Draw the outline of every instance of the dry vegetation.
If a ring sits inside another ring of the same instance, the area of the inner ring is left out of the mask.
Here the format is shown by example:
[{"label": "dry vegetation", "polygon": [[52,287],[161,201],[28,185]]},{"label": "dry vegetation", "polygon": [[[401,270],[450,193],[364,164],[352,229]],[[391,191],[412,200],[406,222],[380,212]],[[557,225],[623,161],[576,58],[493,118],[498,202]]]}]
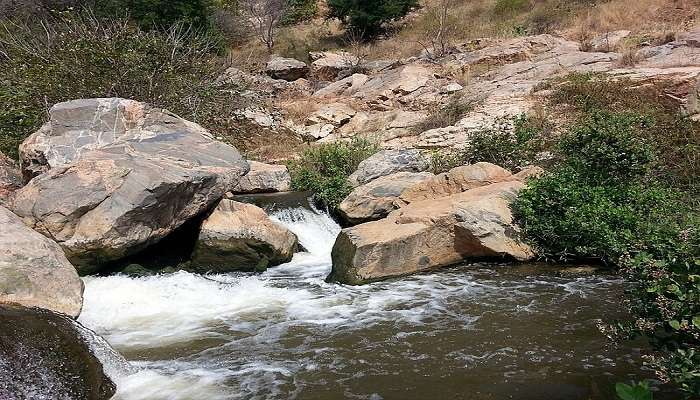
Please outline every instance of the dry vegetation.
[{"label": "dry vegetation", "polygon": [[[391,28],[386,36],[372,43],[365,51],[371,59],[407,57],[413,56],[425,49],[425,44],[433,42],[439,32],[441,44],[460,44],[476,38],[507,38],[529,34],[557,33],[584,44],[597,34],[621,29],[633,31],[627,45],[633,48],[642,43],[658,44],[673,40],[676,33],[688,30],[695,22],[700,12],[700,0],[453,0],[423,0],[421,9],[415,11]],[[319,15],[316,19],[292,26],[282,27],[273,51],[284,56],[307,60],[309,51],[334,50],[348,50],[349,45],[338,22],[324,19],[324,6],[320,5]],[[269,56],[263,45],[255,43],[247,43],[232,51],[235,62],[247,69],[259,68]],[[450,28],[445,32],[440,32],[438,26],[442,22],[440,10],[448,2],[449,8],[446,24]]]}]

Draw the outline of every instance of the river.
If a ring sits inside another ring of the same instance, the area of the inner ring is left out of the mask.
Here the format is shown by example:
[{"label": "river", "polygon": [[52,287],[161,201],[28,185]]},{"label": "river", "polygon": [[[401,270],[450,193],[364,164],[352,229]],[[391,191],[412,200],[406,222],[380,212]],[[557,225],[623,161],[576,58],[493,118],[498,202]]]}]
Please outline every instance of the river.
[{"label": "river", "polygon": [[576,276],[554,266],[469,264],[429,273],[355,288],[323,282],[331,267],[330,251],[340,228],[327,214],[304,207],[270,209],[274,218],[297,234],[306,252],[296,254],[291,262],[256,275],[243,274],[199,275],[183,272],[140,278],[119,275],[85,278],[85,305],[79,321],[101,335],[136,367],[136,372],[117,377],[117,399],[129,400],[188,399],[484,399],[614,399],[613,383],[653,377],[641,366],[639,342],[614,348],[597,329],[600,317],[609,320],[626,317],[622,298],[623,282],[614,276],[598,275]]}]

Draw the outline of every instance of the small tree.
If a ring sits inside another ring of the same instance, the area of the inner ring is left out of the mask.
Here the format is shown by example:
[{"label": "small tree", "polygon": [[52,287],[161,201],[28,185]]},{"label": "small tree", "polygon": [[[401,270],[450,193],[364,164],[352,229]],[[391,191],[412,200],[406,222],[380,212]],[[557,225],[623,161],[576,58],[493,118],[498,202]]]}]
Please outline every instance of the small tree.
[{"label": "small tree", "polygon": [[353,31],[363,32],[368,36],[372,36],[379,32],[382,24],[404,16],[414,7],[418,5],[417,0],[328,0],[329,11],[328,18],[338,18]]},{"label": "small tree", "polygon": [[274,47],[275,41],[275,33],[276,29],[287,12],[289,4],[288,0],[242,0],[240,4],[242,12],[251,28],[264,45],[270,50]]},{"label": "small tree", "polygon": [[430,8],[427,13],[428,27],[424,33],[424,39],[417,42],[426,50],[430,59],[441,57],[445,55],[449,52],[451,47],[455,29],[457,23],[450,18],[450,10],[454,5],[454,0],[440,0],[438,4]]}]

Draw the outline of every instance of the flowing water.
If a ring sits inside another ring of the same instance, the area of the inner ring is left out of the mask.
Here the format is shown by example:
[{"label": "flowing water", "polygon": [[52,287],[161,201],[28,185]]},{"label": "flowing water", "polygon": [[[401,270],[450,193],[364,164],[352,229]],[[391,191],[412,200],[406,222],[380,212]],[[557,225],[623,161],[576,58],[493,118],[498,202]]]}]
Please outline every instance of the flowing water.
[{"label": "flowing water", "polygon": [[626,317],[621,302],[622,282],[613,276],[566,276],[560,269],[538,265],[508,266],[473,264],[355,288],[323,282],[330,269],[330,251],[340,227],[324,213],[301,207],[271,209],[274,218],[297,234],[306,252],[296,254],[291,262],[257,275],[231,274],[202,276],[185,272],[141,278],[121,276],[86,277],[85,306],[79,321],[105,337],[139,371],[119,375],[117,399],[373,399],[613,399],[613,383],[652,377],[640,367],[640,349],[628,344],[621,348],[611,347],[597,329],[598,318],[614,319]]}]

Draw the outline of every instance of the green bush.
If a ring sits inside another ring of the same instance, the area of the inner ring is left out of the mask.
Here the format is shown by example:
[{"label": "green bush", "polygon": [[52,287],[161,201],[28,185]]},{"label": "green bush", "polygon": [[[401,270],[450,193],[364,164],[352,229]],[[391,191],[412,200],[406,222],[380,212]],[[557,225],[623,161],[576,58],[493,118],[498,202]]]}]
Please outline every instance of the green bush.
[{"label": "green bush", "polygon": [[347,179],[357,168],[360,162],[366,159],[377,151],[376,144],[366,139],[355,138],[350,142],[338,142],[322,144],[311,147],[304,151],[299,159],[290,162],[288,166],[292,179],[292,187],[296,190],[308,190],[313,192],[315,197],[331,209],[335,209],[346,196],[350,193],[352,189]]},{"label": "green bush", "polygon": [[664,165],[667,146],[663,139],[650,140],[659,134],[655,120],[666,118],[655,113],[653,117],[625,112],[605,112],[591,108],[562,138],[557,148],[558,164],[542,177],[531,181],[512,205],[515,219],[543,256],[564,259],[595,259],[619,267],[633,283],[628,297],[629,307],[636,319],[630,323],[621,323],[609,328],[610,337],[622,338],[644,334],[658,351],[650,360],[665,381],[673,382],[690,397],[700,395],[700,236],[700,214],[693,201],[688,201],[688,195],[655,172]]},{"label": "green bush", "polygon": [[371,36],[377,34],[380,30],[382,24],[405,16],[412,8],[418,5],[418,0],[328,0],[327,4],[329,9],[328,18],[337,18],[347,25],[350,29],[365,36]]},{"label": "green bush", "polygon": [[209,16],[214,3],[209,0],[103,0],[95,1],[92,7],[97,16],[106,18],[123,17],[128,17],[139,24],[143,28],[149,29],[156,28],[167,28],[177,23],[182,23],[201,28],[209,26]]},{"label": "green bush", "polygon": [[465,148],[459,151],[450,150],[433,152],[431,156],[431,169],[433,173],[441,173],[458,166],[480,162],[489,162],[503,167],[512,171],[520,171],[523,167],[534,164],[545,165],[550,161],[542,157],[542,153],[547,150],[552,136],[553,125],[544,118],[524,114],[517,117],[499,120],[490,128],[477,131],[470,134],[469,140]]},{"label": "green bush", "polygon": [[48,108],[56,103],[78,98],[111,97],[125,97],[147,102],[166,108],[188,119],[198,122],[222,136],[229,136],[236,128],[235,109],[242,101],[235,86],[214,83],[225,66],[210,52],[214,45],[209,38],[180,25],[173,26],[166,32],[142,30],[125,20],[100,20],[87,13],[75,14],[69,13],[39,24],[27,25],[8,22],[0,23],[0,151],[17,158],[17,145],[45,122]]},{"label": "green bush", "polygon": [[284,25],[290,25],[308,20],[316,16],[318,12],[318,7],[317,0],[289,0],[288,5],[288,9],[281,22]]}]

